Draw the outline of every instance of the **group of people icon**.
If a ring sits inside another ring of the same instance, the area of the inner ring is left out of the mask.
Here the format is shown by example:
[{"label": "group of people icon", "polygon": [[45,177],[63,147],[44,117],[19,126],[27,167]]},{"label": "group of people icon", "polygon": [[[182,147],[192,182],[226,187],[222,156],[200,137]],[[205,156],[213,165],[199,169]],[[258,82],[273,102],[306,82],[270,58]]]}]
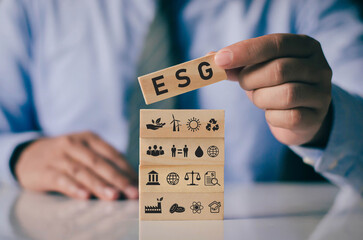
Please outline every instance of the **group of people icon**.
[{"label": "group of people icon", "polygon": [[[164,155],[165,153],[162,147],[162,146],[153,145],[153,147],[151,146],[149,146],[147,151],[146,152],[147,155],[153,156],[157,156]],[[174,144],[173,147],[171,149],[172,157],[176,157],[177,154],[183,154],[184,157],[188,157],[188,148],[186,144],[183,148],[176,148]]]},{"label": "group of people icon", "polygon": [[162,146],[159,146],[159,150],[156,144],[155,146],[154,144],[153,148],[150,146],[149,146],[147,151],[147,155],[155,156],[164,155],[164,149],[163,151]]},{"label": "group of people icon", "polygon": [[175,146],[174,144],[172,148],[171,147],[172,157],[176,157],[176,154],[178,150],[178,154],[182,154],[185,156],[183,157],[188,157],[188,148],[186,144],[184,147],[184,148],[177,149]]}]

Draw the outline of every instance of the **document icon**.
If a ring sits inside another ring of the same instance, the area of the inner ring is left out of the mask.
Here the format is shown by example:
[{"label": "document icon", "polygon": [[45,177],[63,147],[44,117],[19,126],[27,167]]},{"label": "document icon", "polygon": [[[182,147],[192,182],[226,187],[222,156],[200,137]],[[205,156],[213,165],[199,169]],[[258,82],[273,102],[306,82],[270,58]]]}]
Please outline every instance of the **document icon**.
[{"label": "document icon", "polygon": [[220,185],[218,182],[218,180],[216,176],[216,172],[214,171],[207,171],[204,176],[205,182],[204,180],[204,185],[207,186],[213,186],[217,185],[221,186]]}]

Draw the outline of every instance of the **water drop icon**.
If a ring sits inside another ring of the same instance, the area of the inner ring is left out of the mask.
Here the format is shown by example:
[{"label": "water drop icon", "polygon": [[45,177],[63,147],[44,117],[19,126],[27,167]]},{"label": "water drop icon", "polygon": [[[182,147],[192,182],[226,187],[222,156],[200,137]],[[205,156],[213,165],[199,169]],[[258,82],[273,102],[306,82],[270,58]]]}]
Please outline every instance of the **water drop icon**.
[{"label": "water drop icon", "polygon": [[204,153],[201,147],[199,145],[195,152],[196,157],[200,158],[201,157],[202,157]]}]

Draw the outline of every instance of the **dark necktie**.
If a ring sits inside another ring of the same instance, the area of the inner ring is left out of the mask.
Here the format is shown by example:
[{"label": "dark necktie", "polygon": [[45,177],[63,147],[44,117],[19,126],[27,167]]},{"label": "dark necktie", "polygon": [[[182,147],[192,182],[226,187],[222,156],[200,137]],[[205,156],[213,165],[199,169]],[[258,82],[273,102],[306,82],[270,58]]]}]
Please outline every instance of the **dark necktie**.
[{"label": "dark necktie", "polygon": [[[169,0],[159,0],[157,10],[153,21],[150,26],[149,31],[146,37],[142,54],[138,65],[137,76],[141,76],[176,64],[178,63],[176,50],[172,40],[171,26],[168,12],[172,11],[172,7],[171,5],[173,1]],[[132,87],[130,96],[129,107],[129,143],[126,155],[129,162],[134,169],[138,169],[139,151],[139,119],[140,109],[173,109],[177,107],[177,98],[172,98],[148,105],[145,104],[140,87],[136,78]]]}]

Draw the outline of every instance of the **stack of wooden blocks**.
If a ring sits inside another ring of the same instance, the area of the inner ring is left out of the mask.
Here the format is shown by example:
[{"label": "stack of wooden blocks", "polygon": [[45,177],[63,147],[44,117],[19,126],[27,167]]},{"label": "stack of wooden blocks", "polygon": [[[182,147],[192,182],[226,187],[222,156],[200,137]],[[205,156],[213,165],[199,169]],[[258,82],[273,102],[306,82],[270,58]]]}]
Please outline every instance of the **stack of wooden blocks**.
[{"label": "stack of wooden blocks", "polygon": [[224,211],[224,110],[141,110],[140,117],[140,164],[139,168],[140,214],[140,220],[202,220],[223,219]]}]

